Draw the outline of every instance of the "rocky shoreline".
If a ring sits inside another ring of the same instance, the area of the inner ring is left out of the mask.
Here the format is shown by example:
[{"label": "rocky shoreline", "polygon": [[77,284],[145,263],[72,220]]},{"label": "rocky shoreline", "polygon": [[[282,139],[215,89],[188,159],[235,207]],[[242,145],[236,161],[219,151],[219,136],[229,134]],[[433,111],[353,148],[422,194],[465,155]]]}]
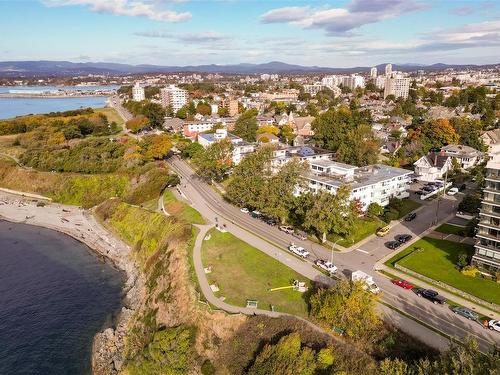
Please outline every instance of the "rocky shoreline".
[{"label": "rocky shoreline", "polygon": [[145,293],[145,283],[133,260],[129,256],[131,248],[114,236],[100,224],[96,220],[90,212],[77,207],[53,203],[43,197],[19,192],[10,192],[0,191],[0,219],[16,223],[23,223],[48,228],[68,235],[84,243],[100,257],[110,262],[127,276],[123,290],[124,296],[121,310],[114,323],[114,327],[109,327],[95,335],[92,350],[92,368],[94,374],[116,374],[122,369],[125,339],[129,323],[134,313],[140,306]]}]

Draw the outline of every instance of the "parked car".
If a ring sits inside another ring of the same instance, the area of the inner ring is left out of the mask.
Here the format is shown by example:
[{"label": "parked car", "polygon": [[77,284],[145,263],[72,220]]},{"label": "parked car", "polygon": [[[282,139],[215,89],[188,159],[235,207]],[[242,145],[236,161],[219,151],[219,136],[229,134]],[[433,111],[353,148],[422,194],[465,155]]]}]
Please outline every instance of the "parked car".
[{"label": "parked car", "polygon": [[331,274],[336,272],[337,271],[337,267],[332,263],[328,261],[321,259],[317,259],[314,263],[319,267],[325,270]]},{"label": "parked car", "polygon": [[427,299],[435,304],[442,304],[446,303],[446,299],[438,294],[439,293],[433,290],[429,289],[418,288],[420,289],[415,290],[416,295]]},{"label": "parked car", "polygon": [[251,216],[254,218],[258,218],[262,215],[259,211],[255,210],[251,212]]},{"label": "parked car", "polygon": [[248,208],[244,207],[239,210],[244,213],[249,213],[250,212]]},{"label": "parked car", "polygon": [[376,233],[377,236],[382,237],[386,236],[389,232],[390,228],[389,226],[385,226],[380,228],[379,228]]},{"label": "parked car", "polygon": [[455,306],[450,309],[454,312],[454,313],[462,316],[468,319],[477,321],[479,319],[479,315],[475,312],[465,307],[459,306]]},{"label": "parked car", "polygon": [[400,234],[395,237],[395,240],[401,243],[405,243],[411,240],[412,236],[408,234]]},{"label": "parked car", "polygon": [[390,281],[395,285],[396,285],[405,289],[412,289],[413,287],[413,285],[408,282],[404,280],[398,279],[394,279]]},{"label": "parked car", "polygon": [[288,248],[291,252],[303,258],[306,258],[311,254],[302,247],[291,244]]},{"label": "parked car", "polygon": [[463,191],[466,190],[466,184],[462,184],[459,188],[459,191]]},{"label": "parked car", "polygon": [[277,225],[277,222],[273,219],[266,219],[265,222],[267,224],[273,226]]},{"label": "parked car", "polygon": [[459,189],[455,187],[454,187],[450,189],[449,189],[447,193],[448,195],[452,196],[458,193],[459,191]]},{"label": "parked car", "polygon": [[489,320],[488,323],[488,327],[490,330],[494,330],[498,332],[500,332],[500,321],[498,320]]},{"label": "parked car", "polygon": [[385,244],[387,248],[394,250],[401,246],[402,244],[401,242],[397,241],[390,241]]},{"label": "parked car", "polygon": [[419,190],[414,193],[417,195],[423,195],[427,193],[421,190]]},{"label": "parked car", "polygon": [[412,212],[407,215],[406,214],[405,221],[410,221],[414,220],[417,216],[418,215],[414,212]]},{"label": "parked car", "polygon": [[283,225],[279,227],[280,230],[286,233],[291,234],[295,231],[294,230],[293,227],[284,225]]},{"label": "parked car", "polygon": [[307,238],[307,234],[301,231],[294,230],[296,231],[293,232],[293,236],[301,240],[306,240]]},{"label": "parked car", "polygon": [[421,189],[424,190],[426,192],[431,192],[435,190],[433,186],[426,186]]}]

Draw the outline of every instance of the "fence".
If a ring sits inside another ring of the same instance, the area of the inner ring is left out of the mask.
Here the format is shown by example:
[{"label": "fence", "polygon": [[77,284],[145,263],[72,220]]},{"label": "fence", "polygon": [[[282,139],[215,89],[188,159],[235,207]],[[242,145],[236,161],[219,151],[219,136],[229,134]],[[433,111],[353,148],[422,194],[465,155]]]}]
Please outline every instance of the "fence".
[{"label": "fence", "polygon": [[446,290],[450,292],[458,295],[466,299],[488,308],[496,311],[500,311],[500,306],[494,303],[483,300],[461,290],[453,287],[447,284],[433,279],[423,275],[419,273],[409,269],[396,263],[394,266],[397,269],[401,271],[424,281],[430,284],[437,286],[442,289]]}]

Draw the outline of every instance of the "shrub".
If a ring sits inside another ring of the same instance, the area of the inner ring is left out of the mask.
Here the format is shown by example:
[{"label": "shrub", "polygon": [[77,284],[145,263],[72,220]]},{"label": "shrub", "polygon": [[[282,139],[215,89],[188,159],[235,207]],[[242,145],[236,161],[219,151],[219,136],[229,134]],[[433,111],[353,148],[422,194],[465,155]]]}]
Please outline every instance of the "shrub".
[{"label": "shrub", "polygon": [[461,273],[465,275],[465,276],[476,277],[481,272],[474,266],[468,265],[464,267],[463,267],[461,271]]},{"label": "shrub", "polygon": [[382,215],[383,211],[383,207],[378,204],[379,203],[373,202],[368,207],[367,212],[367,216],[374,218],[379,216]]},{"label": "shrub", "polygon": [[396,220],[398,219],[400,215],[399,211],[394,209],[395,208],[388,208],[390,209],[386,209],[384,213],[384,220],[386,223],[390,223],[392,220]]}]

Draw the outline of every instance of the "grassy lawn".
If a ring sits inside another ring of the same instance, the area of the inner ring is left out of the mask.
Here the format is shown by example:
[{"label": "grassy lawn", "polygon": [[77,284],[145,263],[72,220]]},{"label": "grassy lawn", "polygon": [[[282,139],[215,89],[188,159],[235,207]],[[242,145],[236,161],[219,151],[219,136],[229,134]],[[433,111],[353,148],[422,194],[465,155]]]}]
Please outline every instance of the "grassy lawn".
[{"label": "grassy lawn", "polygon": [[12,143],[14,143],[18,136],[19,135],[3,135],[5,136],[0,136],[0,153],[11,156],[15,158],[17,158],[23,153],[27,150],[20,146],[16,146]]},{"label": "grassy lawn", "polygon": [[435,231],[442,233],[448,234],[452,234],[461,236],[465,236],[466,228],[448,224],[442,224],[442,225],[436,228]]},{"label": "grassy lawn", "polygon": [[123,127],[124,123],[124,121],[122,118],[114,108],[106,107],[104,108],[97,108],[93,110],[98,113],[103,113],[107,118],[109,122],[110,123],[114,121],[118,126]]},{"label": "grassy lawn", "polygon": [[470,256],[473,252],[472,246],[455,242],[424,237],[424,238],[416,242],[407,249],[403,251],[407,253],[416,248],[421,248],[423,251],[417,251],[401,259],[403,254],[401,253],[397,255],[401,260],[389,260],[389,262],[397,262],[401,265],[423,275],[442,282],[489,302],[500,304],[500,284],[486,279],[470,277],[464,275],[455,268],[459,253],[465,250]]},{"label": "grassy lawn", "polygon": [[184,220],[189,223],[194,224],[205,224],[204,220],[200,213],[186,203],[177,200],[172,191],[168,189],[166,189],[163,196],[165,210],[170,214],[178,217]]},{"label": "grassy lawn", "polygon": [[332,242],[336,242],[340,245],[344,247],[349,247],[355,244],[376,232],[378,228],[386,225],[384,222],[378,219],[358,218],[354,224],[350,235],[346,237],[342,237],[335,235],[328,235],[327,239]]},{"label": "grassy lawn", "polygon": [[400,214],[399,218],[401,218],[405,216],[409,213],[415,210],[421,206],[422,206],[422,204],[416,201],[407,198],[402,200],[402,207],[400,211],[399,210]]},{"label": "grassy lawn", "polygon": [[227,303],[239,306],[246,306],[246,299],[258,300],[258,308],[270,310],[270,305],[275,305],[275,310],[305,317],[307,316],[307,306],[302,293],[288,289],[271,292],[267,289],[291,285],[292,280],[308,281],[307,279],[286,266],[239,239],[229,233],[222,233],[217,230],[213,229],[208,233],[212,234],[210,240],[203,242],[202,251],[203,266],[212,266],[212,273],[206,274],[210,284],[216,283],[220,290],[217,295],[224,296]]}]

